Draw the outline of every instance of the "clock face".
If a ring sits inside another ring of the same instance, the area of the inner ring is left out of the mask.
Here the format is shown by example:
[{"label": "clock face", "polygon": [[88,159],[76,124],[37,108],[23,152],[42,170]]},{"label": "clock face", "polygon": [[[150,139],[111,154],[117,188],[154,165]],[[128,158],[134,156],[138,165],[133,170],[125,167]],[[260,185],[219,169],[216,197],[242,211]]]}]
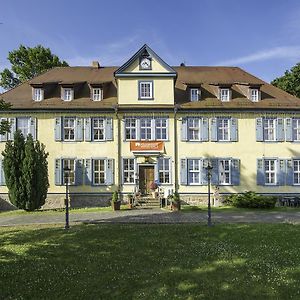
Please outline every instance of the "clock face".
[{"label": "clock face", "polygon": [[151,69],[151,62],[149,58],[144,58],[142,59],[141,60],[140,65],[142,69]]}]

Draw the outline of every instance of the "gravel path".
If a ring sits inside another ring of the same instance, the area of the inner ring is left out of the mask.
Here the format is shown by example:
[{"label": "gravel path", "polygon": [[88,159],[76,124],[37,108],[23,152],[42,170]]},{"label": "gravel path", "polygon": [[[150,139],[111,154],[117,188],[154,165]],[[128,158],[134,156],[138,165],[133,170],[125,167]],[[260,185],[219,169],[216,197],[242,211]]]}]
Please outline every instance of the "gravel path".
[{"label": "gravel path", "polygon": [[[171,212],[167,210],[155,209],[142,209],[138,210],[134,210],[111,212],[102,212],[70,213],[70,223],[145,223],[158,224],[191,223],[196,223],[200,222],[205,223],[207,220],[207,212],[192,212],[188,213],[176,212]],[[290,212],[256,212],[250,211],[252,212],[212,212],[212,219],[213,223],[287,223],[300,224],[300,211]],[[46,214],[12,215],[0,216],[0,226],[28,225],[33,224],[56,224],[65,222],[65,216],[63,212],[60,213]]]}]

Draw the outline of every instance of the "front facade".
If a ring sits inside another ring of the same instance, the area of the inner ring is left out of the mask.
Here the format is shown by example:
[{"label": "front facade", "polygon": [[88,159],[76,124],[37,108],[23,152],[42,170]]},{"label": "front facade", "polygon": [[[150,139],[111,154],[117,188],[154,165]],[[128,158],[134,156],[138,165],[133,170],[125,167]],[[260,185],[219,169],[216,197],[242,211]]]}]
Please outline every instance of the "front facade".
[{"label": "front facade", "polygon": [[[296,194],[300,183],[300,99],[286,93],[238,68],[230,67],[192,67],[186,66],[170,67],[149,46],[145,45],[121,67],[101,67],[95,62],[92,67],[75,67],[55,68],[1,95],[4,100],[12,104],[12,109],[2,113],[1,118],[11,121],[11,133],[0,136],[0,150],[4,150],[5,142],[12,138],[15,130],[20,129],[25,136],[29,133],[46,145],[46,149],[49,153],[48,162],[50,184],[47,205],[51,207],[62,206],[65,192],[63,170],[67,165],[72,170],[70,175],[72,200],[71,206],[105,205],[114,190],[124,195],[139,190],[144,194],[149,193],[151,183],[156,181],[167,194],[177,191],[186,202],[202,199],[207,194],[207,179],[205,167],[209,159],[212,164],[212,184],[220,187],[220,193],[237,193],[249,190],[270,194]],[[0,169],[0,191],[3,199],[7,197],[4,174]]]}]

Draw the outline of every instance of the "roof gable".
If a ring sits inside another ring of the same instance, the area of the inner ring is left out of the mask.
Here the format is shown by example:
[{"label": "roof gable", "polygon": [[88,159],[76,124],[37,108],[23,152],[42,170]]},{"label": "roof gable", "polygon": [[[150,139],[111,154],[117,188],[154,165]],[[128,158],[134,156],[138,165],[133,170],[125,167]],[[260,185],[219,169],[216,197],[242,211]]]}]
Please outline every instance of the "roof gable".
[{"label": "roof gable", "polygon": [[[145,76],[154,75],[177,77],[177,72],[157,55],[147,44],[144,44],[132,57],[119,68],[114,73],[115,77],[130,76]],[[139,69],[141,58],[149,58],[152,65],[150,69]]]}]

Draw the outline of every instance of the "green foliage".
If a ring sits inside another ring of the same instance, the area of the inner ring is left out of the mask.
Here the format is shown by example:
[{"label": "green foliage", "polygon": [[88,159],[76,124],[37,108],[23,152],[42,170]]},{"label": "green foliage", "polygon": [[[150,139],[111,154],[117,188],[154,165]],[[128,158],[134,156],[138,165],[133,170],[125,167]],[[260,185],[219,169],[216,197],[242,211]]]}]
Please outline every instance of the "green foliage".
[{"label": "green foliage", "polygon": [[277,198],[272,196],[265,196],[259,195],[254,192],[250,191],[248,191],[241,194],[233,194],[228,196],[223,200],[223,204],[227,205],[231,205],[235,207],[242,208],[274,208],[277,200]]},{"label": "green foliage", "polygon": [[45,202],[49,185],[48,178],[48,170],[47,159],[48,153],[45,152],[45,147],[39,142],[34,142],[32,136],[28,135],[27,140],[25,140],[20,130],[15,132],[14,141],[8,141],[2,154],[4,158],[3,161],[4,172],[7,186],[9,191],[8,193],[10,201],[17,207],[28,211],[32,211],[41,207]]},{"label": "green foliage", "polygon": [[293,67],[289,70],[286,71],[284,75],[275,79],[271,82],[271,84],[295,96],[300,97],[300,62]]},{"label": "green foliage", "polygon": [[176,202],[180,202],[180,196],[178,192],[175,192],[173,195],[173,200],[172,201]]},{"label": "green foliage", "polygon": [[31,79],[36,76],[54,67],[65,66],[69,66],[65,61],[61,61],[56,55],[52,54],[51,50],[40,45],[32,48],[30,47],[25,47],[24,45],[20,45],[18,49],[9,52],[8,59],[11,64],[11,70],[5,68],[0,74],[1,77],[0,84],[4,89],[9,89],[14,87],[21,83]]},{"label": "green foliage", "polygon": [[[5,132],[10,132],[10,125],[8,121],[2,120],[0,124],[0,133],[1,135],[7,133]],[[0,111],[10,110],[8,109],[10,109],[12,105],[10,103],[6,103],[3,99],[0,99]]]},{"label": "green foliage", "polygon": [[119,196],[117,191],[114,191],[112,197],[112,202],[118,202],[119,200]]}]

